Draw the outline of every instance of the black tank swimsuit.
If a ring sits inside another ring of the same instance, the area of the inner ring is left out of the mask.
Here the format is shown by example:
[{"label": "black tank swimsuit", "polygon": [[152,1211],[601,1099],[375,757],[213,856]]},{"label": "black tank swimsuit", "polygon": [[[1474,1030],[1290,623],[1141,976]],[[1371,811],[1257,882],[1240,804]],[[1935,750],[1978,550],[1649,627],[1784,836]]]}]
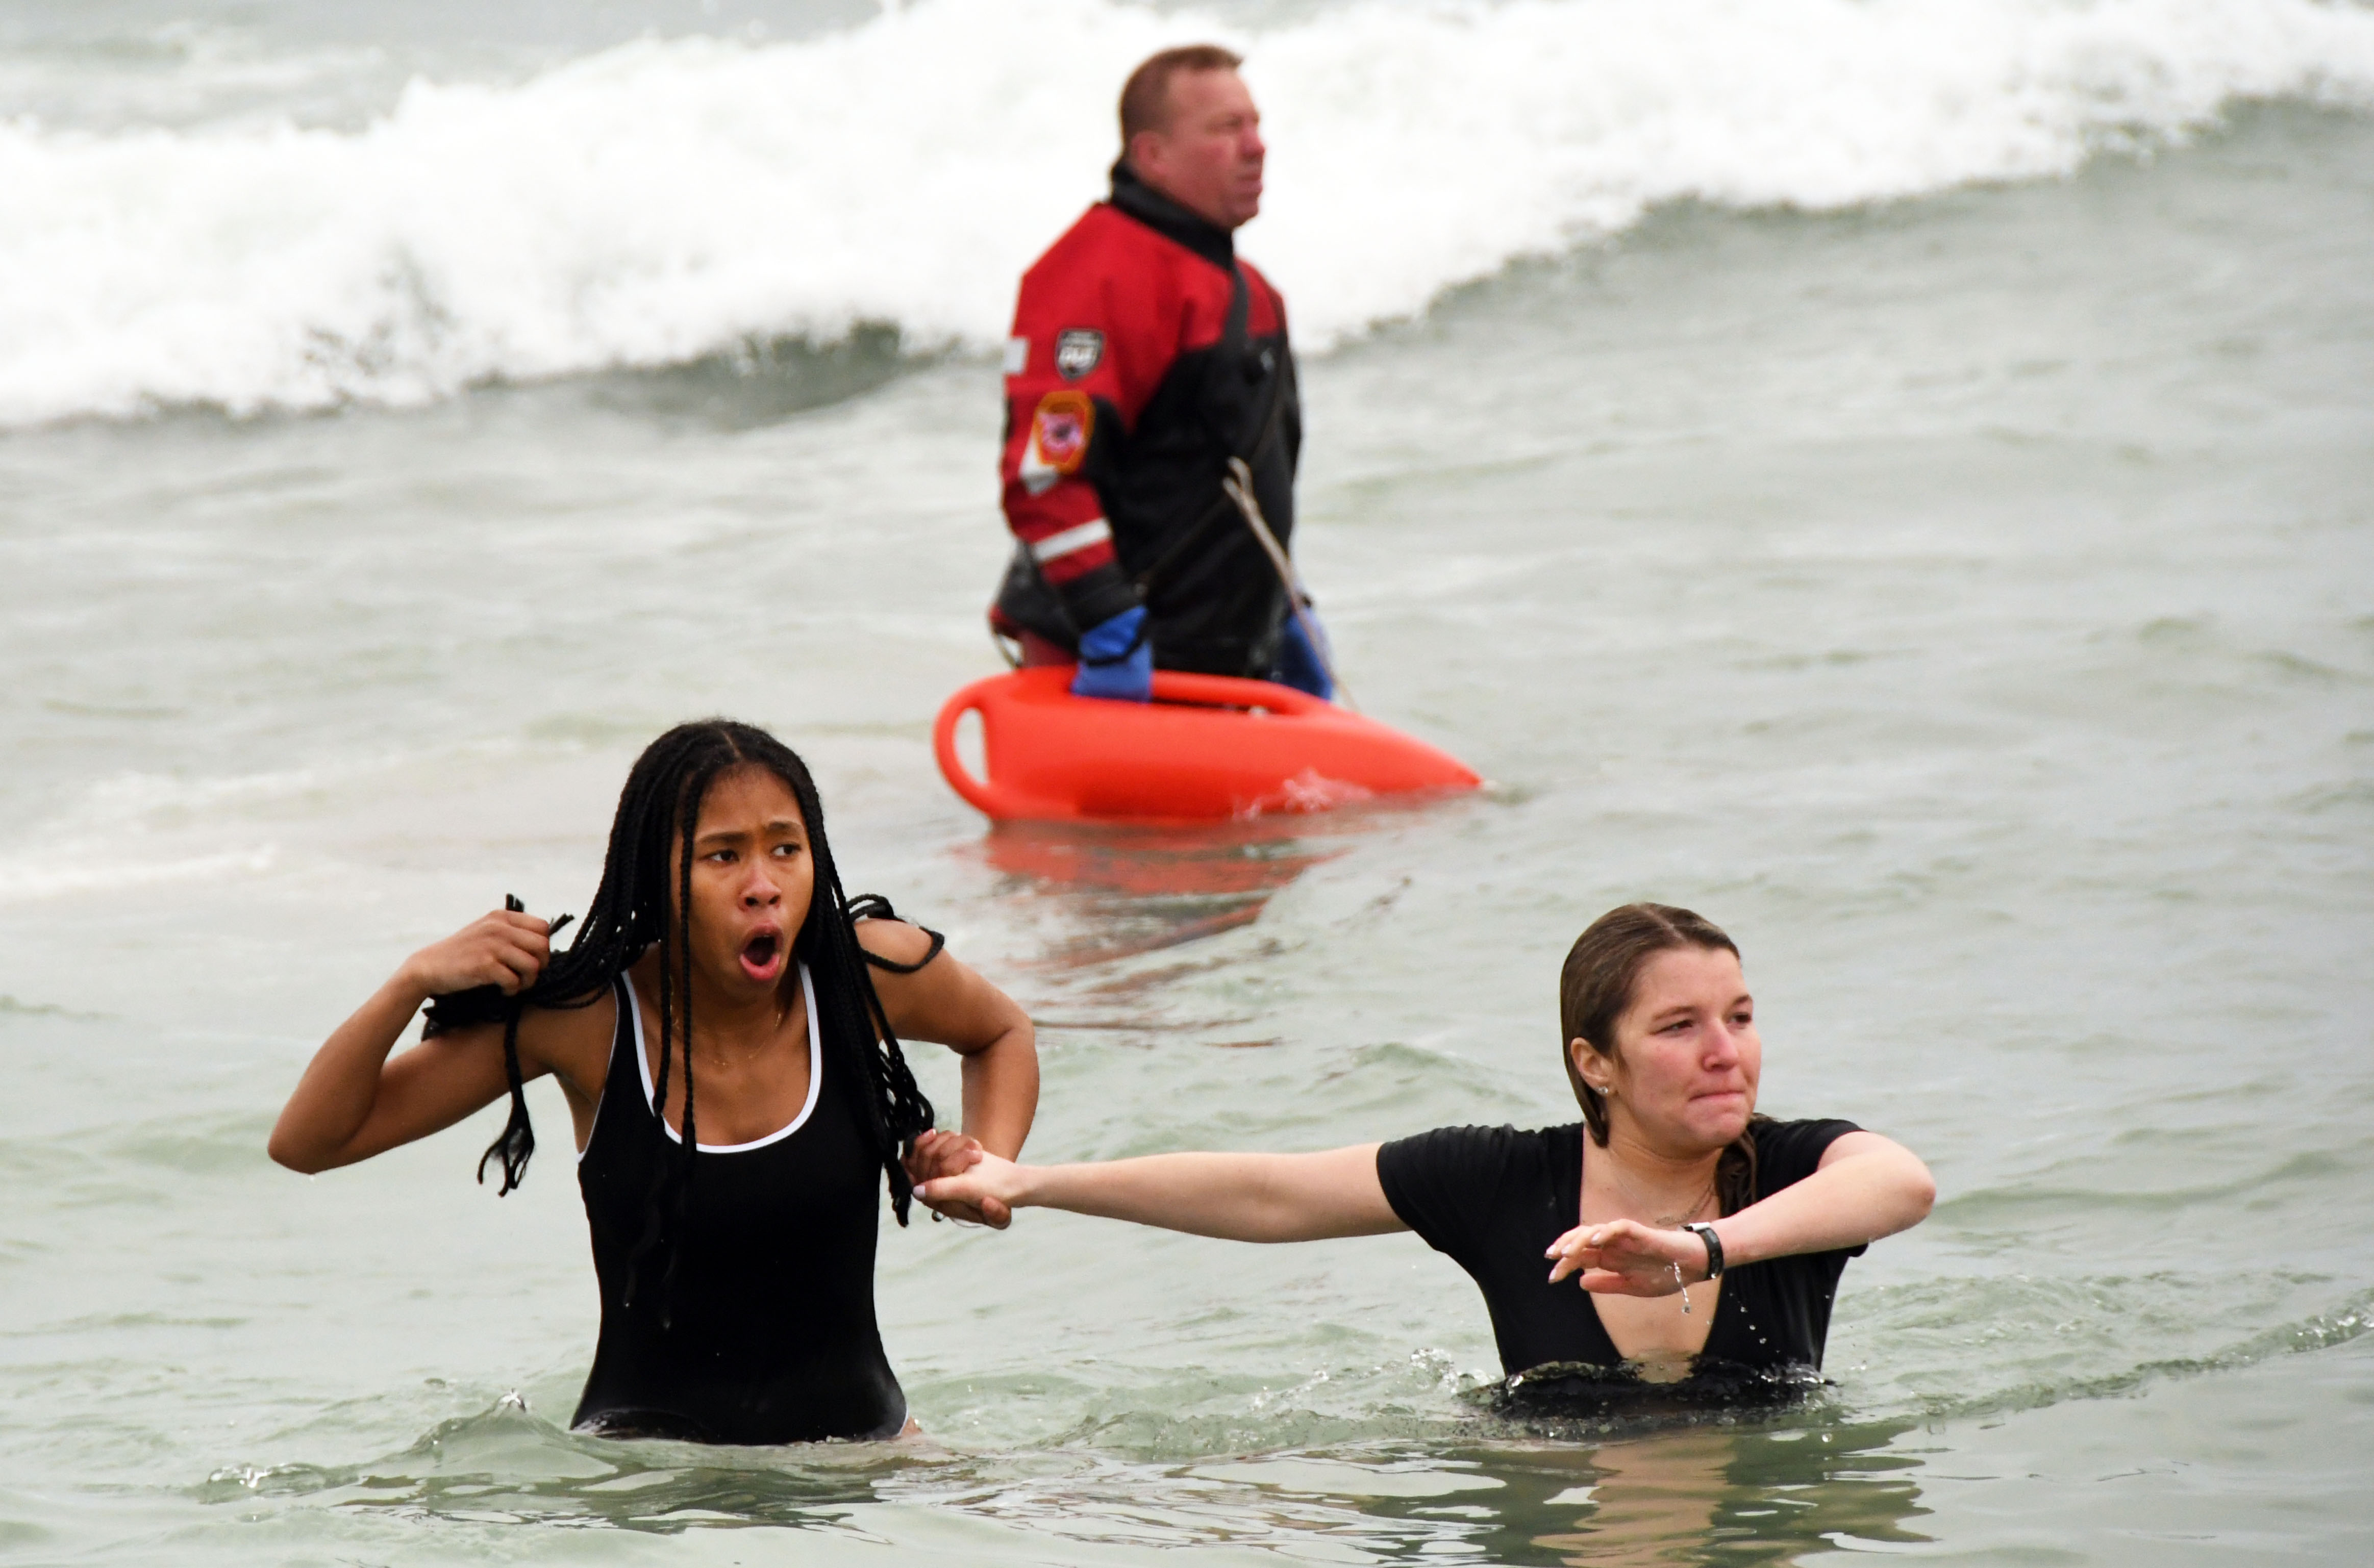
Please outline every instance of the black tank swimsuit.
[{"label": "black tank swimsuit", "polygon": [[872,1296],[882,1176],[842,1063],[852,1053],[824,1050],[810,977],[804,965],[799,975],[807,1012],[810,1072],[806,1106],[783,1129],[747,1144],[699,1146],[672,1286],[663,1294],[664,1253],[649,1262],[635,1303],[624,1301],[630,1259],[644,1232],[657,1161],[681,1157],[681,1136],[653,1108],[650,1064],[631,983],[622,975],[616,989],[618,1020],[603,1094],[578,1168],[602,1300],[600,1340],[573,1424],[603,1435],[749,1445],[893,1437],[904,1427],[906,1400],[883,1351]]}]

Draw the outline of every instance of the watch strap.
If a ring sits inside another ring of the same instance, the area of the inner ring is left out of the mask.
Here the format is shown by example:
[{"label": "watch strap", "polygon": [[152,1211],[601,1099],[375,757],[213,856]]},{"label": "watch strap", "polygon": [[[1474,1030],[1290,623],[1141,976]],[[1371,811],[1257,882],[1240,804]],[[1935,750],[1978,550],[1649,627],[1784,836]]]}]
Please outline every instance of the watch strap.
[{"label": "watch strap", "polygon": [[1710,1280],[1718,1278],[1723,1273],[1725,1266],[1724,1255],[1720,1238],[1712,1224],[1701,1222],[1686,1223],[1684,1228],[1700,1238],[1707,1251],[1707,1278]]}]

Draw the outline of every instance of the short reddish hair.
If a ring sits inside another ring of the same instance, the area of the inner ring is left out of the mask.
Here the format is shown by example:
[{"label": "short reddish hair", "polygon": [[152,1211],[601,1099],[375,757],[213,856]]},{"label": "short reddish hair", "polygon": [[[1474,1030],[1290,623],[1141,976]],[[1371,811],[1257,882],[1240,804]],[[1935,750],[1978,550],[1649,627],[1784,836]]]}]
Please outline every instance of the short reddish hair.
[{"label": "short reddish hair", "polygon": [[1119,100],[1120,127],[1123,151],[1140,132],[1167,133],[1170,117],[1170,85],[1173,77],[1183,72],[1235,70],[1242,64],[1242,56],[1219,45],[1197,44],[1165,49],[1138,64],[1126,80]]}]

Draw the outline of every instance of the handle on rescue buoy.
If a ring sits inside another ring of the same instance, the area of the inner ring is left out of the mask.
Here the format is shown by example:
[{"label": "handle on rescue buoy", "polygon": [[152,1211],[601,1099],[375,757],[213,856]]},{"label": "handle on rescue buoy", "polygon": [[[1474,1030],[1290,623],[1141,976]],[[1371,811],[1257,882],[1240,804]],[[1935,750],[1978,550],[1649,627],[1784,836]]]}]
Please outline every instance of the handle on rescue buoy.
[{"label": "handle on rescue buoy", "polygon": [[1262,710],[1288,718],[1335,709],[1335,705],[1301,690],[1268,682],[1236,677],[1157,670],[1153,677],[1152,696],[1154,702]]},{"label": "handle on rescue buoy", "polygon": [[935,720],[933,739],[935,758],[946,781],[972,806],[995,819],[1006,814],[1000,810],[1000,798],[991,782],[974,778],[965,766],[955,743],[958,722],[969,711],[981,714],[984,766],[991,751],[988,731],[989,717],[980,698],[983,690],[1002,678],[991,677],[963,688],[943,707]]}]

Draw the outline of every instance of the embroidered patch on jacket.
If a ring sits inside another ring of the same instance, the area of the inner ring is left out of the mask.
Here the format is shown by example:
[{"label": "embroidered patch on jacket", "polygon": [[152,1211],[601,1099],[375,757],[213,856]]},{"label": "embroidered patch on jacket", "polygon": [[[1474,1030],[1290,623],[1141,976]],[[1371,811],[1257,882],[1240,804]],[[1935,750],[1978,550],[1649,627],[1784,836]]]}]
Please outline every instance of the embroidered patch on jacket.
[{"label": "embroidered patch on jacket", "polygon": [[1085,459],[1093,431],[1094,407],[1087,394],[1075,391],[1055,391],[1043,395],[1033,416],[1029,452],[1026,458],[1026,467],[1030,466],[1029,458],[1036,458],[1045,469],[1065,476],[1077,472]]},{"label": "embroidered patch on jacket", "polygon": [[1105,341],[1103,333],[1089,329],[1065,329],[1056,338],[1055,365],[1060,374],[1067,380],[1078,380],[1092,372],[1100,362]]}]

